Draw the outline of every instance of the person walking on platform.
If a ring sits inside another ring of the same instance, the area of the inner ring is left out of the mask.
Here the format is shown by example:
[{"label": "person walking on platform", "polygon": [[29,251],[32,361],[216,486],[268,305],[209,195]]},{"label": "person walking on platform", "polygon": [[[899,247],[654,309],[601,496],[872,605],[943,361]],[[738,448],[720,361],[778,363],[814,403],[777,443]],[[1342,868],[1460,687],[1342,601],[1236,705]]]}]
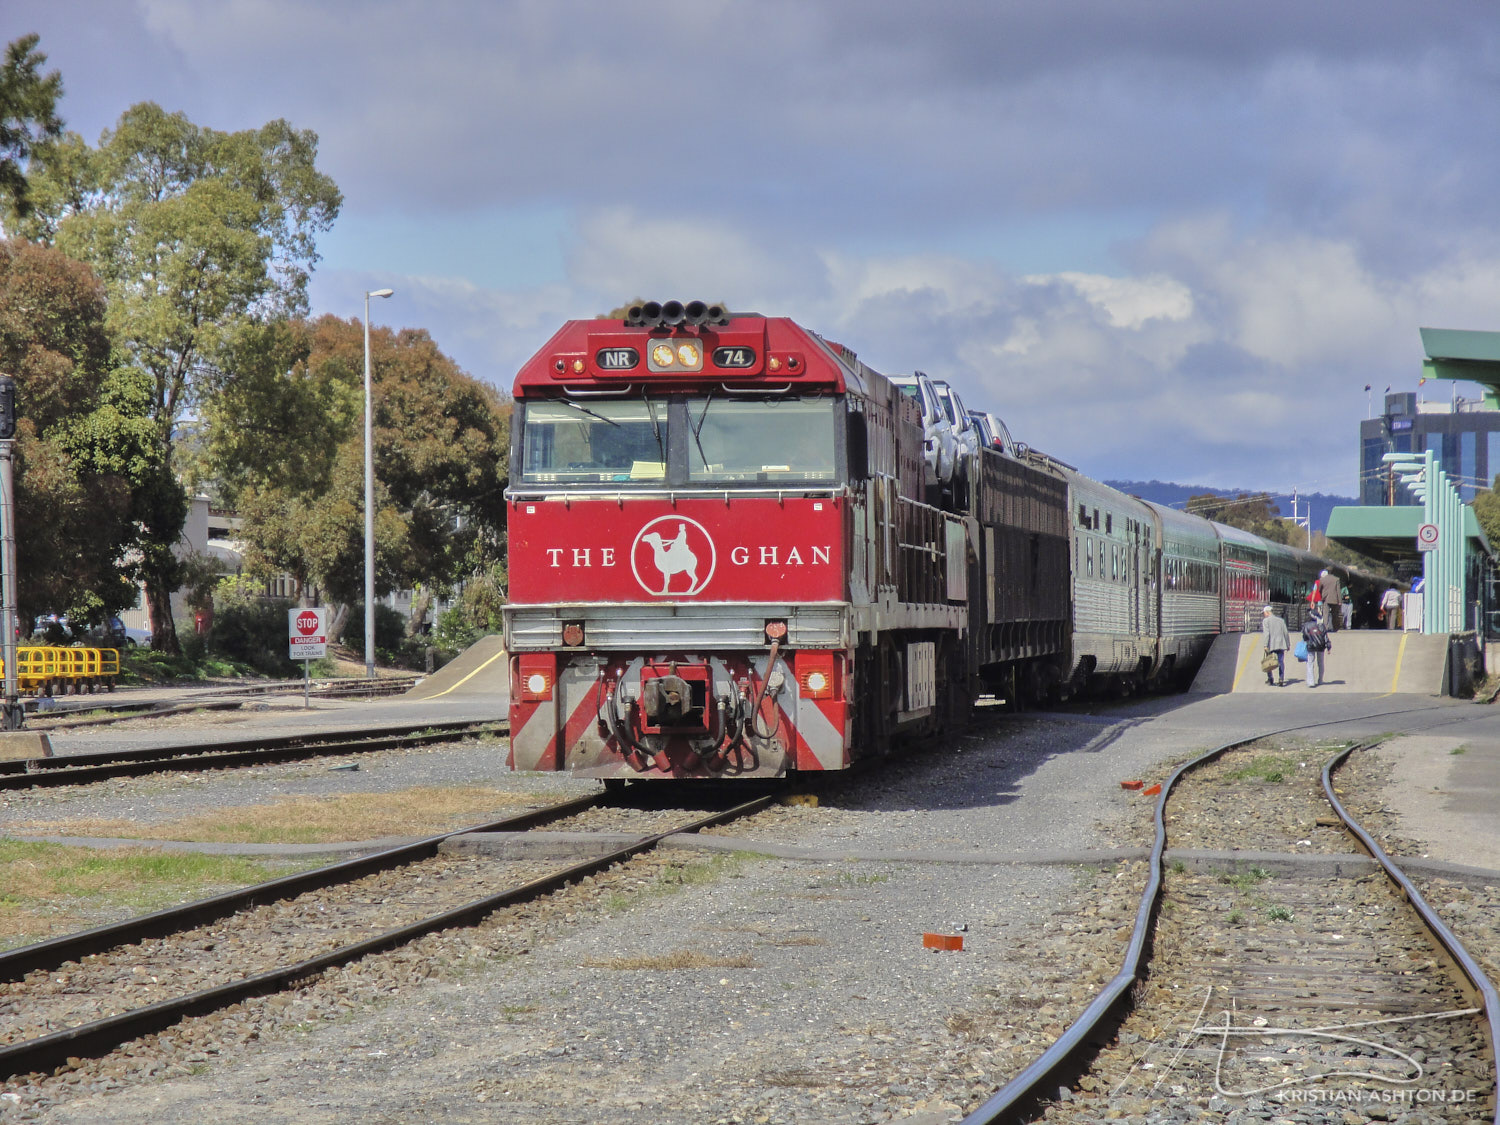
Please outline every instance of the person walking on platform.
[{"label": "person walking on platform", "polygon": [[1285,653],[1291,646],[1288,630],[1285,621],[1274,613],[1270,605],[1263,607],[1262,629],[1265,653],[1276,658],[1276,678],[1273,682],[1271,670],[1267,669],[1266,673],[1268,685],[1285,686]]},{"label": "person walking on platform", "polygon": [[1307,665],[1307,687],[1312,688],[1320,685],[1323,681],[1325,662],[1325,652],[1331,651],[1331,641],[1324,625],[1320,611],[1315,607],[1302,628],[1302,637],[1306,647]]},{"label": "person walking on platform", "polygon": [[1340,585],[1342,618],[1341,629],[1348,630],[1352,628],[1354,605],[1350,590],[1346,583]]},{"label": "person walking on platform", "polygon": [[1343,602],[1340,578],[1324,568],[1320,574],[1318,583],[1321,593],[1325,630],[1336,631],[1339,627],[1342,617],[1341,607]]},{"label": "person walking on platform", "polygon": [[1394,630],[1398,628],[1398,620],[1402,598],[1400,590],[1393,586],[1386,589],[1382,595],[1380,603],[1380,612],[1387,630]]}]

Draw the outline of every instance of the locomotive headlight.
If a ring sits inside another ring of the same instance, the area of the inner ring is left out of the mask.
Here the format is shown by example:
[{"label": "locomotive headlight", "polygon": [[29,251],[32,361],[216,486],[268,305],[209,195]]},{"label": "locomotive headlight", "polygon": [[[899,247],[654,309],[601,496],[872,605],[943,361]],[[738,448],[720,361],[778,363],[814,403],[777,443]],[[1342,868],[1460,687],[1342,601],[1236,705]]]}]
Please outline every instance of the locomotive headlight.
[{"label": "locomotive headlight", "polygon": [[548,686],[547,678],[542,673],[534,673],[526,679],[526,690],[534,696],[541,697],[545,696]]},{"label": "locomotive headlight", "polygon": [[693,342],[682,342],[677,345],[676,352],[677,359],[683,367],[695,370],[701,366],[702,354],[697,344]]},{"label": "locomotive headlight", "polygon": [[826,692],[829,686],[829,677],[821,671],[812,671],[807,674],[804,683],[809,695],[820,696]]},{"label": "locomotive headlight", "polygon": [[674,365],[676,357],[673,347],[670,343],[659,343],[651,348],[651,357],[653,365],[657,368],[668,368]]}]

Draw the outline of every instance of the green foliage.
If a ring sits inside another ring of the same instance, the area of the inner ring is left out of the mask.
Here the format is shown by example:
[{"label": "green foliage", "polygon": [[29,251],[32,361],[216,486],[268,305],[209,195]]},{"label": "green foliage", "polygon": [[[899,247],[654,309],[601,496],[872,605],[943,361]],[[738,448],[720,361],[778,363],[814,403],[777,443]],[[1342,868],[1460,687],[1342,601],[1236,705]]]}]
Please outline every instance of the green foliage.
[{"label": "green foliage", "polygon": [[[234,340],[237,378],[204,406],[212,425],[207,460],[242,517],[247,566],[258,575],[286,571],[301,583],[315,582],[334,603],[348,605],[364,597],[363,323],[329,316],[311,322],[242,330]],[[491,389],[466,375],[422,331],[376,328],[370,332],[374,419],[376,592],[421,586],[445,590],[497,564],[502,551],[510,407]]]},{"label": "green foliage", "polygon": [[[147,399],[161,468],[134,492],[131,515],[144,527],[139,565],[152,605],[164,606],[183,578],[172,549],[185,521],[186,500],[173,468],[178,425],[182,412],[233,379],[239,330],[246,324],[302,313],[316,234],[330,226],[343,201],[334,183],[315,169],[316,136],[278,119],[258,129],[228,133],[202,128],[149,102],[128,109],[93,149],[75,134],[32,146],[28,214],[9,198],[8,225],[94,266],[110,296],[105,322],[130,363],[147,376]],[[178,644],[171,621],[161,614],[155,646],[173,648]]]},{"label": "green foliage", "polygon": [[30,33],[8,44],[0,70],[0,196],[5,198],[15,213],[24,215],[30,212],[28,181],[23,167],[38,144],[55,139],[62,133],[62,122],[56,113],[56,105],[62,94],[61,75],[56,71],[42,76],[40,69],[48,56],[36,50],[40,36]]},{"label": "green foliage", "polygon": [[135,562],[147,545],[135,498],[161,471],[162,461],[139,372],[117,364],[105,326],[105,293],[89,268],[45,247],[19,242],[0,242],[0,369],[16,377],[18,392],[16,491],[18,534],[18,600],[22,619],[45,612],[64,612],[79,626],[97,623],[110,613],[136,605]]},{"label": "green foliage", "polygon": [[439,617],[434,627],[430,638],[433,645],[441,650],[452,653],[461,652],[477,642],[482,634],[470,621],[467,615],[461,607],[455,606],[443,612]]},{"label": "green foliage", "polygon": [[287,633],[288,612],[292,603],[279,600],[232,603],[216,608],[213,624],[208,636],[208,647],[211,651],[252,667],[265,674],[273,676],[289,676],[297,672],[297,666],[288,656]]},{"label": "green foliage", "polygon": [[1477,492],[1472,503],[1472,509],[1479,524],[1492,548],[1500,551],[1500,493],[1494,490],[1500,488],[1500,475],[1496,475],[1493,490]]}]

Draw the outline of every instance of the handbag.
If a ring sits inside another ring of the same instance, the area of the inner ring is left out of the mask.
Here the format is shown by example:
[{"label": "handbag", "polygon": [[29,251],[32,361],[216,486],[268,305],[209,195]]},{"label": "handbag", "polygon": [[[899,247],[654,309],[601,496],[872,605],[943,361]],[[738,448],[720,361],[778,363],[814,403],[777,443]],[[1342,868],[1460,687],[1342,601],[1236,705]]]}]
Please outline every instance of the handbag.
[{"label": "handbag", "polygon": [[1297,660],[1301,662],[1306,662],[1308,657],[1306,640],[1299,640],[1296,645],[1294,650],[1294,654]]},{"label": "handbag", "polygon": [[1260,663],[1261,669],[1264,672],[1269,673],[1278,667],[1278,662],[1276,654],[1270,650],[1266,650]]}]

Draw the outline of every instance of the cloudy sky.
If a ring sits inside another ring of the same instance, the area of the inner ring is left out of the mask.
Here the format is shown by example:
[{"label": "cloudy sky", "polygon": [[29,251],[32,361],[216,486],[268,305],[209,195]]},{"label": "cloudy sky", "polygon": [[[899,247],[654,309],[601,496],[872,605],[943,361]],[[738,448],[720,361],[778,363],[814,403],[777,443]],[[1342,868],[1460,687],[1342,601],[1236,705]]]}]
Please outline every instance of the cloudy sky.
[{"label": "cloudy sky", "polygon": [[[423,5],[385,0],[6,0],[0,22],[5,41],[34,30],[67,88],[61,108],[69,127],[93,142],[132,103],[149,100],[221,131],[253,127],[278,116],[320,135],[320,164],[346,196],[313,282],[314,311],[358,316],[364,289],[390,285],[398,294],[371,310],[378,323],[424,327],[467,371],[502,388],[564,319],[600,313],[632,297],[726,300],[733,308],[789,316],[850,346],[880,371],[924,370],[956,384],[971,406],[998,412],[1017,436],[1098,476],[1353,494],[1366,386],[1417,389],[1421,325],[1500,330],[1500,6],[1489,0],[1253,0],[827,0],[439,0]],[[1427,383],[1427,397],[1449,398],[1450,384]]]}]

